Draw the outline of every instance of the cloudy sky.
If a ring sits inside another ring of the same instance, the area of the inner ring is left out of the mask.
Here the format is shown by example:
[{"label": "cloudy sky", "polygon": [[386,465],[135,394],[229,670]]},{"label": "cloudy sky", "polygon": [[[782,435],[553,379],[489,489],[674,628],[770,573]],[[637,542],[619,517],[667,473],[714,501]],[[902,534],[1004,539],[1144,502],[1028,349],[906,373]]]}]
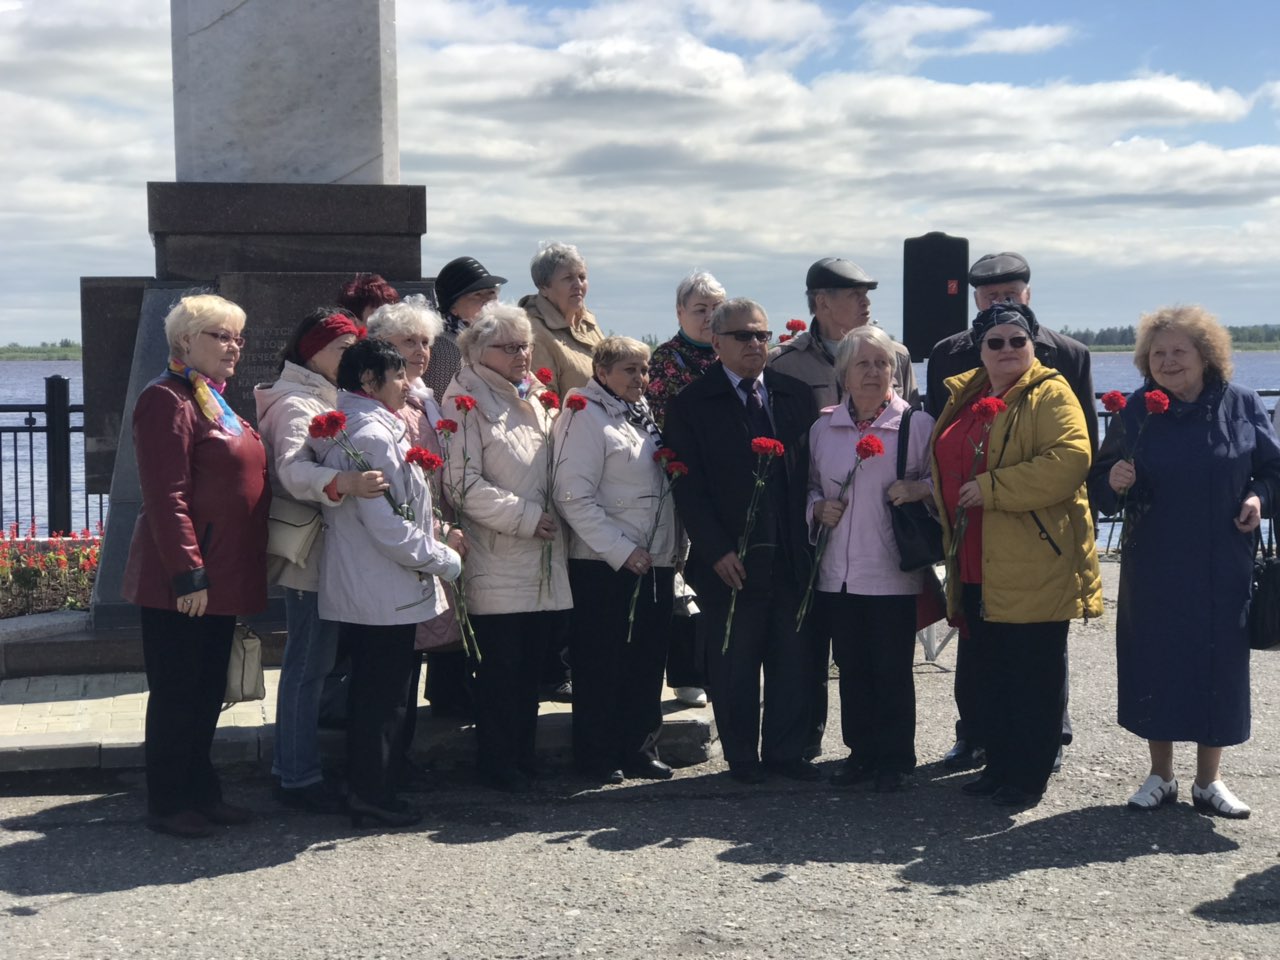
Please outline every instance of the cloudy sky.
[{"label": "cloudy sky", "polygon": [[[424,273],[465,252],[510,278],[513,298],[530,290],[526,264],[541,240],[575,242],[589,261],[589,303],[606,328],[635,335],[670,331],[674,286],[691,269],[710,269],[736,295],[753,296],[780,322],[803,313],[803,278],[809,262],[831,254],[854,259],[881,281],[872,310],[887,330],[901,331],[901,242],[933,229],[969,238],[973,254],[1013,248],[1029,257],[1038,314],[1053,327],[1122,324],[1165,302],[1203,302],[1230,323],[1280,322],[1280,58],[1280,5],[1257,0],[1216,7],[1203,1],[944,4],[789,0],[631,0],[525,3],[496,0],[400,0],[397,11],[402,182],[427,185],[429,229],[424,241]],[[7,283],[0,314],[0,342],[79,338],[78,277],[147,274],[153,267],[143,184],[174,177],[168,0],[0,0],[0,100],[10,146],[0,154],[0,258]]]}]

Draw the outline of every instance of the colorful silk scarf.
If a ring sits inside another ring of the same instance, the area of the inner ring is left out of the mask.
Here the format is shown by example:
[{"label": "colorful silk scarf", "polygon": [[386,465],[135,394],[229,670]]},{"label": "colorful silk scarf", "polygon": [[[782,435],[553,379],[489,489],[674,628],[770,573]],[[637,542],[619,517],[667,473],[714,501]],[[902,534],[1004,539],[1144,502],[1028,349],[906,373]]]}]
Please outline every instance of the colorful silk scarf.
[{"label": "colorful silk scarf", "polygon": [[221,395],[225,385],[217,383],[177,359],[171,358],[168,368],[168,372],[185,379],[191,384],[197,405],[206,418],[218,424],[228,433],[234,436],[241,436],[243,429],[239,419]]}]

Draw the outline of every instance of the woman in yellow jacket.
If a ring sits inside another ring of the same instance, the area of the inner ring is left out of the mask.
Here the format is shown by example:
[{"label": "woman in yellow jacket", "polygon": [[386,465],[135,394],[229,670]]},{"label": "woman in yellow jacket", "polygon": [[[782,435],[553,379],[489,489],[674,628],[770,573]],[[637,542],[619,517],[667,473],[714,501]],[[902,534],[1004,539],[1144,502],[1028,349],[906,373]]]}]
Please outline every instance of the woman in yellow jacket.
[{"label": "woman in yellow jacket", "polygon": [[1038,323],[1026,305],[1002,303],[980,313],[973,323],[974,338],[981,344],[982,367],[945,381],[950,397],[934,429],[932,477],[946,542],[948,615],[963,622],[960,653],[975,680],[975,719],[987,748],[987,766],[979,777],[961,789],[1005,806],[1032,806],[1043,794],[1060,743],[1069,620],[1102,614],[1101,583],[1085,484],[1092,452],[1084,414],[1067,381],[1035,359],[1032,339]]}]

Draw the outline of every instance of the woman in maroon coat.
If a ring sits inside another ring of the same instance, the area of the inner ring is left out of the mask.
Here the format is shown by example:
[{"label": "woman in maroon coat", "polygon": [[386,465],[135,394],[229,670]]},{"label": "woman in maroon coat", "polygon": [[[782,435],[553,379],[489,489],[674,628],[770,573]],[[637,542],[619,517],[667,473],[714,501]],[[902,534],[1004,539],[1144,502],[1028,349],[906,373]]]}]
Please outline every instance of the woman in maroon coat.
[{"label": "woman in maroon coat", "polygon": [[265,451],[257,433],[231,410],[220,395],[240,356],[245,315],[240,307],[216,295],[184,297],[164,320],[171,358],[168,369],[141,392],[133,413],[133,433],[142,499],[124,578],[124,597],[140,606],[145,663],[149,689],[145,747],[150,829],[185,837],[209,836],[214,824],[241,824],[252,818],[248,810],[225,803],[209,754],[224,692],[236,615],[255,613],[265,608],[267,519],[270,498]]}]

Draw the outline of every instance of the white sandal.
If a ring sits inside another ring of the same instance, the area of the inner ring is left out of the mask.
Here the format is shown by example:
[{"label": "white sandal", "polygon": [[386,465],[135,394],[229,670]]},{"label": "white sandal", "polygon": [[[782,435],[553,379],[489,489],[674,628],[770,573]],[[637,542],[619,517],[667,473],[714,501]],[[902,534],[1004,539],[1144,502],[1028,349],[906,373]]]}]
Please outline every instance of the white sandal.
[{"label": "white sandal", "polygon": [[1216,780],[1206,788],[1202,788],[1197,784],[1193,784],[1192,798],[1196,810],[1234,819],[1245,819],[1250,816],[1251,808],[1237,798],[1221,780]]},{"label": "white sandal", "polygon": [[1128,800],[1126,805],[1131,809],[1146,811],[1152,811],[1163,805],[1173,803],[1177,800],[1178,788],[1177,779],[1166,780],[1155,774],[1151,774]]}]

